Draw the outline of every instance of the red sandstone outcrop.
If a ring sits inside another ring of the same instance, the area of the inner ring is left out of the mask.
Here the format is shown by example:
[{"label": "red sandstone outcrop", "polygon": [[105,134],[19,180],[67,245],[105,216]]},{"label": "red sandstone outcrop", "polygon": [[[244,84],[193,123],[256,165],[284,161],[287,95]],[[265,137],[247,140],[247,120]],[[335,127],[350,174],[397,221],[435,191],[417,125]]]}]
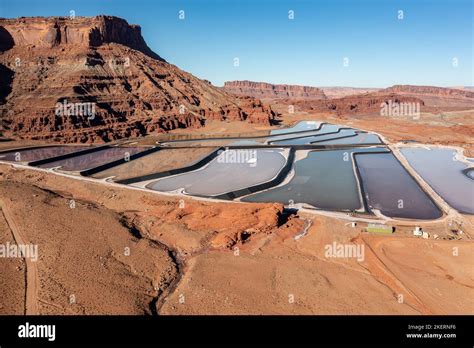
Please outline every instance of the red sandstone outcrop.
[{"label": "red sandstone outcrop", "polygon": [[5,43],[9,42],[8,34],[10,35],[10,43],[19,47],[23,46],[25,47],[30,46],[50,48],[62,45],[68,45],[81,46],[86,48],[93,47],[97,47],[109,43],[116,43],[125,45],[131,48],[156,58],[162,59],[153,52],[146,44],[141,34],[141,30],[140,26],[134,25],[130,25],[124,20],[120,18],[108,16],[98,16],[96,17],[86,17],[68,18],[64,17],[48,18],[34,18],[2,19],[1,26],[9,33],[2,32],[5,38]]},{"label": "red sandstone outcrop", "polygon": [[245,80],[247,81],[235,81],[225,82],[223,89],[233,94],[265,99],[291,98],[300,99],[313,99],[311,100],[327,99],[324,93],[320,88],[296,85],[272,84],[261,82],[254,82]]},{"label": "red sandstone outcrop", "polygon": [[37,139],[51,139],[68,142],[97,142],[137,136],[179,128],[202,127],[207,119],[244,121],[253,123],[270,124],[276,114],[258,100],[237,97],[168,63],[149,49],[141,35],[140,27],[128,24],[124,19],[108,16],[99,16],[91,18],[62,18],[57,17],[39,18],[0,19],[0,116],[5,135]]}]

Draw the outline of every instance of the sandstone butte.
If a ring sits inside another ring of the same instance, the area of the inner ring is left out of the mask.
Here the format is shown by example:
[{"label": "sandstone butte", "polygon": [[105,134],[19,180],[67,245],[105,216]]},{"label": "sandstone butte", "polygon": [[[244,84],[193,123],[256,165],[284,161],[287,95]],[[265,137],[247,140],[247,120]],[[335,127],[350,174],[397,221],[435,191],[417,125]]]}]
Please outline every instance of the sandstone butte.
[{"label": "sandstone butte", "polygon": [[251,96],[258,98],[270,99],[277,98],[286,98],[309,99],[319,100],[320,99],[326,99],[326,96],[322,90],[316,87],[280,84],[271,84],[263,82],[255,82],[246,80],[244,81],[233,81],[225,82],[223,89],[233,94]]},{"label": "sandstone butte", "polygon": [[[1,128],[4,136],[31,139],[48,139],[64,142],[101,142],[124,138],[141,136],[180,128],[201,127],[209,120],[240,121],[265,125],[271,124],[275,115],[271,108],[255,98],[232,95],[204,80],[199,79],[167,62],[148,47],[142,36],[140,26],[128,24],[125,20],[110,16],[69,18],[65,17],[34,17],[11,19],[0,19],[0,112]],[[70,104],[94,105],[94,117],[82,112],[57,114],[57,103]]]}]

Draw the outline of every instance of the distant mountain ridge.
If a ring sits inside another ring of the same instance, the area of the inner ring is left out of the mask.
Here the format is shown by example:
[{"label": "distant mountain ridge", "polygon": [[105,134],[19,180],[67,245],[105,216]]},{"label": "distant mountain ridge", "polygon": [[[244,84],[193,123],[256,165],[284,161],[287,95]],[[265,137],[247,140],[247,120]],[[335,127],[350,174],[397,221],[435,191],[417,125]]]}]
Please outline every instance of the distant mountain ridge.
[{"label": "distant mountain ridge", "polygon": [[428,86],[402,85],[395,85],[393,86],[379,91],[380,94],[394,93],[401,96],[408,96],[422,99],[427,106],[436,107],[463,109],[474,109],[474,92],[467,89],[449,88],[444,87]]},{"label": "distant mountain ridge", "polygon": [[[335,109],[346,110],[343,105],[352,104],[348,101],[352,98],[354,103],[362,103],[360,108],[354,107],[347,110],[351,114],[355,110],[367,110],[367,106],[361,106],[367,103],[370,105],[371,101],[382,99],[387,95],[398,96],[398,100],[414,100],[423,101],[424,105],[428,107],[444,107],[462,109],[474,108],[474,92],[471,87],[455,88],[450,88],[430,86],[402,85],[395,85],[391,87],[385,88],[341,87],[317,87],[294,85],[283,85],[249,81],[233,81],[225,82],[223,89],[236,95],[243,95],[256,97],[264,99],[272,99],[278,102],[305,104],[311,103],[316,109],[321,110],[326,106],[330,109]],[[339,108],[334,106],[339,104]],[[324,100],[331,101],[326,103]]]},{"label": "distant mountain ridge", "polygon": [[470,98],[474,98],[474,92],[465,89],[451,88],[431,86],[405,85],[394,85],[394,86],[384,89],[385,92],[394,93],[405,93],[424,94],[428,94],[440,96],[451,97]]},{"label": "distant mountain ridge", "polygon": [[245,81],[233,81],[225,82],[223,89],[233,94],[250,96],[263,99],[268,98],[291,98],[314,99],[326,99],[326,96],[320,88],[314,87],[294,85],[274,84],[244,80]]}]

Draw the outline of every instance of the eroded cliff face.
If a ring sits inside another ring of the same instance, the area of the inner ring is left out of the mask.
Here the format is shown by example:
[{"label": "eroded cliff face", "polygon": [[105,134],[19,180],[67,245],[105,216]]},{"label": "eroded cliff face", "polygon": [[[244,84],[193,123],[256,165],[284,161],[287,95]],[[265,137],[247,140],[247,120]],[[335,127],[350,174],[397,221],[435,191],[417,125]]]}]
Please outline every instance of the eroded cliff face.
[{"label": "eroded cliff face", "polygon": [[91,18],[25,18],[0,20],[0,72],[0,111],[2,126],[6,135],[37,139],[50,139],[66,142],[99,142],[144,135],[180,128],[203,126],[207,120],[233,120],[264,124],[270,124],[274,116],[273,111],[258,100],[233,96],[203,80],[197,78],[168,63],[149,49],[141,35],[140,27],[128,24],[124,19],[107,16],[98,16]]},{"label": "eroded cliff face", "polygon": [[271,84],[262,82],[244,81],[229,81],[224,84],[224,90],[237,95],[242,95],[268,99],[283,98],[307,99],[318,100],[327,98],[324,93],[320,88],[295,85]]},{"label": "eroded cliff face", "polygon": [[149,48],[141,35],[141,28],[137,25],[130,25],[124,20],[120,18],[109,16],[98,16],[94,17],[78,17],[73,19],[65,17],[31,17],[15,19],[6,19],[0,20],[0,24],[2,28],[0,35],[4,44],[3,50],[14,46],[19,47],[27,47],[32,46],[40,48],[51,48],[62,45],[72,45],[85,48],[96,47],[109,43],[121,44],[141,52],[157,59],[162,59]]},{"label": "eroded cliff face", "polygon": [[447,88],[431,86],[402,85],[395,85],[384,90],[384,92],[392,93],[409,94],[417,94],[430,95],[442,97],[469,98],[474,98],[474,92],[471,91],[452,88]]},{"label": "eroded cliff face", "polygon": [[402,96],[410,96],[422,99],[427,106],[438,108],[446,108],[455,110],[460,109],[458,110],[474,109],[474,92],[472,91],[453,88],[447,88],[431,86],[401,85],[395,85],[386,89],[379,91],[380,94],[395,93]]}]

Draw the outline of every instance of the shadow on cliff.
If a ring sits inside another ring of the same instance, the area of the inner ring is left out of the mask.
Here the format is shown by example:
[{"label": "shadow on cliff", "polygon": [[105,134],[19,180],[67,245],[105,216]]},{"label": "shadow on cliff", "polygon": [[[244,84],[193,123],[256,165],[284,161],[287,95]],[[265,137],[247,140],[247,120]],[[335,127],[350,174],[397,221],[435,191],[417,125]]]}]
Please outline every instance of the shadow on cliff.
[{"label": "shadow on cliff", "polygon": [[[280,126],[282,124],[282,120],[280,119],[279,119],[274,118],[270,119],[270,125],[273,126]],[[278,115],[274,117],[278,117],[282,114],[277,114]]]},{"label": "shadow on cliff", "polygon": [[3,64],[0,64],[0,104],[4,104],[8,95],[12,92],[12,86],[14,74],[14,72]]},{"label": "shadow on cliff", "polygon": [[2,26],[0,26],[0,52],[2,52],[10,49],[14,46],[14,42],[13,38],[9,32]]},{"label": "shadow on cliff", "polygon": [[[4,104],[8,95],[12,92],[12,84],[14,75],[14,71],[13,71],[6,66],[0,63],[0,104]],[[14,46],[14,41],[10,33],[2,26],[0,26],[0,52],[6,51],[10,49]]]}]

